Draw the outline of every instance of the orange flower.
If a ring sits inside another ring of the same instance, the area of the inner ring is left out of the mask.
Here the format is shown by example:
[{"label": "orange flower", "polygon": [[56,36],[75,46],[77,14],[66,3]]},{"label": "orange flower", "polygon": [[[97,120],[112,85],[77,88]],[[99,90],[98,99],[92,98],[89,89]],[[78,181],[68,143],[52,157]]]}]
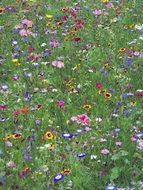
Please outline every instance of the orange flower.
[{"label": "orange flower", "polygon": [[21,108],[19,111],[22,113],[28,113],[29,111],[29,109],[27,108]]}]

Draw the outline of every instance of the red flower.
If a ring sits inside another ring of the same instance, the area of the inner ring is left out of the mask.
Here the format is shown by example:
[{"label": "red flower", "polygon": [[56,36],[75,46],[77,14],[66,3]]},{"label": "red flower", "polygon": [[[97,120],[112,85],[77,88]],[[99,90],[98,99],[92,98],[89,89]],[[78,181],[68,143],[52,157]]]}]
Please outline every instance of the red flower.
[{"label": "red flower", "polygon": [[135,96],[140,97],[142,97],[143,95],[143,91],[140,92],[136,94],[135,95]]},{"label": "red flower", "polygon": [[0,110],[3,110],[8,108],[8,106],[6,105],[0,105]]}]

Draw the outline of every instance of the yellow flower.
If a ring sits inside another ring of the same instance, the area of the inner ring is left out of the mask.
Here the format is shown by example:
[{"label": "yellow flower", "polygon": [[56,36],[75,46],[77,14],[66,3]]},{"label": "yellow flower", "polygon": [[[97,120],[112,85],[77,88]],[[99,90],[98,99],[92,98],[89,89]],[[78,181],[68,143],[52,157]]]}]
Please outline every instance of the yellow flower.
[{"label": "yellow flower", "polygon": [[45,84],[48,84],[50,82],[46,79],[45,79],[41,81]]},{"label": "yellow flower", "polygon": [[8,135],[2,140],[6,141],[10,140],[12,137],[12,135]]},{"label": "yellow flower", "polygon": [[18,59],[12,59],[12,62],[16,65],[20,65],[20,63]]},{"label": "yellow flower", "polygon": [[53,15],[46,14],[46,17],[49,19],[53,18]]},{"label": "yellow flower", "polygon": [[64,169],[61,173],[64,175],[70,174],[71,172],[71,170],[69,169]]},{"label": "yellow flower", "polygon": [[99,94],[103,94],[103,95],[107,93],[107,90],[99,90],[98,94],[99,92]]},{"label": "yellow flower", "polygon": [[55,144],[50,144],[48,148],[49,150],[53,150],[55,148]]},{"label": "yellow flower", "polygon": [[83,106],[84,109],[88,111],[90,111],[92,107],[91,105],[87,104]]},{"label": "yellow flower", "polygon": [[103,3],[108,3],[110,1],[108,0],[102,0]]},{"label": "yellow flower", "polygon": [[49,131],[45,133],[44,138],[45,140],[49,140],[53,139],[54,135]]},{"label": "yellow flower", "polygon": [[113,94],[107,92],[104,94],[105,98],[110,99],[112,95]]},{"label": "yellow flower", "polygon": [[17,139],[22,138],[22,134],[20,133],[12,135],[12,137],[13,139]]},{"label": "yellow flower", "polygon": [[132,105],[133,107],[136,106],[136,102],[134,101],[132,101],[131,103],[131,107]]}]

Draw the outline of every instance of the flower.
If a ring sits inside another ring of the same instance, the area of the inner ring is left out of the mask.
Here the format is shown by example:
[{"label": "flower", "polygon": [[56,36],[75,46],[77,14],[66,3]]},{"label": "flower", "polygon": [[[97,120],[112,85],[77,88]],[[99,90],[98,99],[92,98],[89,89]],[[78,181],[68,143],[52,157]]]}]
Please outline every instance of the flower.
[{"label": "flower", "polygon": [[86,155],[86,153],[81,153],[76,155],[78,156],[76,157],[80,158],[84,158]]},{"label": "flower", "polygon": [[44,138],[46,141],[48,139],[49,140],[53,139],[54,135],[53,137],[53,134],[49,131],[45,133]]},{"label": "flower", "polygon": [[105,148],[101,150],[101,153],[105,155],[109,154],[110,153],[108,149]]},{"label": "flower", "polygon": [[100,88],[98,89],[102,88],[102,83],[98,82],[95,84],[96,88]]},{"label": "flower", "polygon": [[112,185],[108,185],[105,190],[117,190],[117,188],[116,187]]},{"label": "flower", "polygon": [[53,18],[53,15],[47,14],[46,13],[46,17],[49,19]]},{"label": "flower", "polygon": [[70,174],[71,172],[71,170],[69,169],[64,169],[61,173],[64,175]]},{"label": "flower", "polygon": [[90,126],[90,119],[87,115],[83,114],[82,114],[80,115],[79,115],[71,117],[71,121],[75,121],[75,122],[84,126],[86,126],[84,125]]},{"label": "flower", "polygon": [[13,135],[12,136],[13,139],[17,139],[22,138],[22,134],[21,133],[17,133]]},{"label": "flower", "polygon": [[64,179],[64,175],[60,173],[57,174],[53,177],[53,181],[56,183]]},{"label": "flower", "polygon": [[64,68],[64,63],[63,62],[59,60],[56,60],[52,62],[52,64],[53,66],[61,69],[62,68]]},{"label": "flower", "polygon": [[107,92],[104,94],[105,98],[110,99],[112,95],[110,95],[112,94]]},{"label": "flower", "polygon": [[28,26],[26,27],[31,28],[33,24],[33,22],[27,19],[25,19],[21,21],[22,24]]},{"label": "flower", "polygon": [[90,111],[92,107],[91,105],[87,104],[83,106],[84,109],[88,111]]},{"label": "flower", "polygon": [[126,48],[120,48],[119,51],[121,53],[125,53],[126,52]]},{"label": "flower", "polygon": [[56,105],[59,107],[64,107],[65,106],[65,102],[62,100],[60,100],[56,102]]},{"label": "flower", "polygon": [[7,167],[12,168],[16,167],[16,165],[13,161],[9,161],[6,165]]},{"label": "flower", "polygon": [[100,16],[102,14],[102,10],[94,10],[92,13],[97,16]]},{"label": "flower", "polygon": [[67,132],[63,132],[65,133],[62,133],[62,137],[66,139],[67,138],[71,139],[73,136],[73,134]]}]

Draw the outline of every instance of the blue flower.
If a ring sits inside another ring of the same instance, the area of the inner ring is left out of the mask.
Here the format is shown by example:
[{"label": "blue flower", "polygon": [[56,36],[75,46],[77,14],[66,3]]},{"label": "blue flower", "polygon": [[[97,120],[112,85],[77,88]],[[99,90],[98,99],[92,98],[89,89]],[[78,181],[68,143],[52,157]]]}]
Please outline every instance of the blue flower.
[{"label": "blue flower", "polygon": [[73,136],[73,134],[67,132],[63,132],[65,133],[62,133],[62,137],[65,138],[71,139]]},{"label": "blue flower", "polygon": [[116,187],[112,185],[108,185],[105,189],[106,190],[117,190],[117,188]]},{"label": "blue flower", "polygon": [[80,158],[84,158],[86,155],[86,153],[81,153],[76,155],[78,156],[76,157]]},{"label": "blue flower", "polygon": [[64,174],[63,176],[60,172],[59,174],[57,174],[53,177],[53,181],[57,183],[58,182],[64,179]]}]

